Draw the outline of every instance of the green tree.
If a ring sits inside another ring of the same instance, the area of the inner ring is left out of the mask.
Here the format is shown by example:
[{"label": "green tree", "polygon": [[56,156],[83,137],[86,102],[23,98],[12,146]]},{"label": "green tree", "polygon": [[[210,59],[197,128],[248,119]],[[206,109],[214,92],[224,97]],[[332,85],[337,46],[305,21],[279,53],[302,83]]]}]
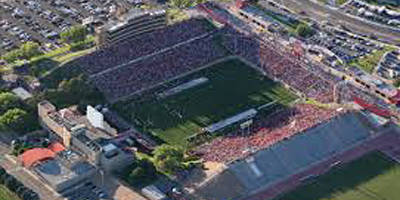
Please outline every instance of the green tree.
[{"label": "green tree", "polygon": [[170,0],[169,4],[173,7],[180,8],[185,8],[189,7],[193,5],[193,1],[189,0]]},{"label": "green tree", "polygon": [[140,160],[136,160],[131,166],[127,168],[123,174],[124,175],[124,179],[131,185],[135,187],[138,187],[150,184],[152,182],[156,179],[157,173],[156,169],[152,162],[147,159],[142,159]]},{"label": "green tree", "polygon": [[38,43],[32,42],[26,42],[20,46],[21,57],[27,59],[29,59],[33,57],[41,54],[40,47]]},{"label": "green tree", "polygon": [[40,200],[40,199],[39,195],[35,192],[28,188],[27,188],[23,191],[25,192],[21,195],[20,195],[22,200]]},{"label": "green tree", "polygon": [[11,129],[18,132],[26,131],[31,123],[29,121],[29,116],[27,112],[19,108],[14,108],[7,111],[2,115],[0,117],[0,126],[4,129]]},{"label": "green tree", "polygon": [[17,49],[10,51],[2,56],[2,59],[6,60],[8,63],[12,63],[19,59],[29,59],[42,53],[40,50],[40,46],[38,43],[32,42],[26,42],[19,47],[19,49]]},{"label": "green tree", "polygon": [[169,145],[163,144],[155,149],[153,152],[154,156],[154,163],[157,169],[158,170],[164,172],[168,174],[173,174],[184,167],[183,160],[184,162],[184,154],[182,150],[176,147],[171,146]]},{"label": "green tree", "polygon": [[301,24],[297,26],[296,31],[297,35],[305,38],[311,36],[314,32],[312,28],[306,24]]},{"label": "green tree", "polygon": [[10,175],[8,176],[6,177],[8,178],[6,178],[4,183],[7,188],[12,191],[15,191],[17,189],[18,185],[18,180],[14,177]]},{"label": "green tree", "polygon": [[80,76],[72,78],[68,80],[63,80],[59,85],[56,94],[52,94],[55,98],[59,100],[60,104],[65,106],[73,104],[79,104],[80,107],[84,107],[88,104],[96,104],[101,102],[103,98],[102,94],[97,91],[97,90],[86,83],[86,80],[82,74]]},{"label": "green tree", "polygon": [[65,30],[66,31],[61,32],[60,36],[62,41],[64,42],[71,43],[75,43],[84,41],[86,38],[88,33],[86,28],[84,26],[78,25],[79,26],[74,26],[69,29]]},{"label": "green tree", "polygon": [[399,88],[400,86],[400,78],[396,80],[395,79],[394,86]]},{"label": "green tree", "polygon": [[3,55],[2,58],[3,59],[7,61],[8,63],[12,63],[14,62],[21,57],[22,54],[21,53],[20,49],[16,49],[11,51],[10,51]]},{"label": "green tree", "polygon": [[15,95],[13,93],[7,92],[4,92],[0,93],[0,114],[4,113],[5,112],[10,109],[15,108],[17,108],[21,106],[21,102],[19,98]]},{"label": "green tree", "polygon": [[5,179],[7,174],[6,170],[4,168],[0,167],[0,184],[4,184]]}]

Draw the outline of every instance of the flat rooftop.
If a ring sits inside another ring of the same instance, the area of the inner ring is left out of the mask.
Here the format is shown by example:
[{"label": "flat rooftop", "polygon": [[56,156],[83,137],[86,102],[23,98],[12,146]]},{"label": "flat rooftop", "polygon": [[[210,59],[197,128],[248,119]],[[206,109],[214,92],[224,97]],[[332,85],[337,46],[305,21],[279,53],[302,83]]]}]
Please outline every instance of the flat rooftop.
[{"label": "flat rooftop", "polygon": [[22,99],[23,100],[24,100],[28,99],[32,97],[32,94],[28,92],[28,91],[21,87],[20,87],[13,89],[12,92]]},{"label": "flat rooftop", "polygon": [[59,159],[52,159],[43,162],[35,166],[34,169],[39,175],[52,185],[55,186],[59,185],[65,182],[78,177],[91,171],[95,169],[96,168],[85,161],[81,161],[73,163],[71,166],[67,166],[62,163]]}]

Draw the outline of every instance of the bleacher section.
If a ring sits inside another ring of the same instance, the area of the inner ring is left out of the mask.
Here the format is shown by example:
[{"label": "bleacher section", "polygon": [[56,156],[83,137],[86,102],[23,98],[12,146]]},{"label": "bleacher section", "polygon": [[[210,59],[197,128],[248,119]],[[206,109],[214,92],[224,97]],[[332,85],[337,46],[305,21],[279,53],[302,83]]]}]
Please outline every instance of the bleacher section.
[{"label": "bleacher section", "polygon": [[145,11],[137,9],[133,9],[123,17],[122,21],[112,21],[107,24],[104,29],[98,31],[99,33],[99,45],[109,45],[114,44],[118,42],[125,41],[135,36],[158,29],[162,28],[166,26],[166,14],[165,10],[159,10]]},{"label": "bleacher section", "polygon": [[224,51],[216,45],[215,46],[213,35],[199,40],[195,40],[164,52],[128,65],[113,70],[103,74],[99,75],[92,79],[93,82],[99,90],[103,92],[109,101],[114,102],[128,96],[145,90],[151,87],[178,76],[200,68],[209,63],[225,57]]},{"label": "bleacher section", "polygon": [[198,19],[192,19],[184,22],[168,26],[165,28],[142,35],[134,37],[122,43],[111,45],[89,54],[78,59],[78,63],[82,68],[85,73],[89,76],[102,72],[106,70],[139,58],[159,51],[185,41],[209,33],[205,21]]},{"label": "bleacher section", "polygon": [[[251,157],[244,160],[236,161],[230,164],[228,169],[245,188],[247,193],[271,184],[277,181],[282,180],[305,169],[315,163],[352,147],[353,145],[366,139],[370,136],[370,131],[361,120],[362,115],[358,113],[348,113],[297,135],[287,140],[282,141],[264,150],[259,151]],[[201,188],[204,191],[208,188]],[[227,198],[234,198],[228,195]],[[222,180],[222,177],[217,178]]]}]

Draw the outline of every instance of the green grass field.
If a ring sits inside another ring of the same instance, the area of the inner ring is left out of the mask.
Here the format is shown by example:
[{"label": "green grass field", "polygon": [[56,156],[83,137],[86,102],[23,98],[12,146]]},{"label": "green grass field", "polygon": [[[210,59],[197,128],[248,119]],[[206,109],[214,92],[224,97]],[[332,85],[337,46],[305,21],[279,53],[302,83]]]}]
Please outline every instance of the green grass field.
[{"label": "green grass field", "polygon": [[351,65],[349,66],[354,66],[359,68],[369,73],[373,73],[379,62],[385,53],[391,51],[396,50],[392,47],[387,46],[382,50],[378,50],[372,53],[361,58],[356,59],[349,63]]},{"label": "green grass field", "polygon": [[374,152],[343,166],[332,170],[326,174],[319,177],[311,183],[307,185],[301,186],[293,191],[283,195],[276,200],[395,200],[400,198],[400,165],[378,152]]},{"label": "green grass field", "polygon": [[20,198],[19,198],[13,193],[9,190],[3,185],[0,185],[0,200],[20,200]]},{"label": "green grass field", "polygon": [[[188,75],[182,78],[184,80],[191,80],[201,77],[206,77],[210,80],[206,83],[184,91],[172,96],[157,100],[157,98],[153,97],[141,102],[137,100],[126,102],[120,102],[115,105],[116,110],[126,119],[137,125],[144,130],[149,131],[157,137],[170,144],[185,147],[187,138],[199,132],[201,128],[237,114],[251,108],[255,108],[259,106],[276,100],[283,105],[290,103],[297,97],[277,83],[267,78],[254,69],[237,59],[233,59],[219,63],[210,67]],[[160,88],[154,90],[160,91]]]}]

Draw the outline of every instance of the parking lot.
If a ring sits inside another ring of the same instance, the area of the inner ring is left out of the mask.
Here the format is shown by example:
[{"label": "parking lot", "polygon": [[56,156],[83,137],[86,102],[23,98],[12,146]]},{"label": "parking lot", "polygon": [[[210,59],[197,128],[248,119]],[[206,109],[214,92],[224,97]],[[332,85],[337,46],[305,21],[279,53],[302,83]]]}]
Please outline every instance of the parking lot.
[{"label": "parking lot", "polygon": [[382,59],[378,66],[378,68],[377,73],[382,77],[388,79],[394,79],[400,77],[400,52],[398,51],[394,51],[387,53]]},{"label": "parking lot", "polygon": [[95,185],[91,182],[85,182],[84,184],[80,185],[80,187],[70,192],[68,192],[63,195],[66,199],[71,200],[93,200],[108,199],[112,199],[106,193],[105,191],[104,191],[99,187]]},{"label": "parking lot", "polygon": [[383,6],[378,6],[369,4],[362,1],[356,0],[352,0],[343,8],[346,13],[354,15],[366,20],[380,24],[390,26],[394,28],[399,28],[400,30],[400,22],[399,18],[400,16],[400,12],[397,12],[393,10],[391,10]]},{"label": "parking lot", "polygon": [[329,29],[325,29],[312,37],[308,39],[308,43],[325,47],[335,54],[343,63],[348,63],[355,59],[365,56],[375,51],[384,49],[382,45],[372,42],[362,37],[355,35],[350,34],[344,31],[339,30],[337,29],[331,28]]},{"label": "parking lot", "polygon": [[125,6],[128,7],[142,2],[139,0],[0,0],[0,54],[18,47],[22,43],[28,41],[34,41],[39,43],[45,52],[58,47],[61,45],[58,40],[60,32],[76,24],[91,24],[98,26],[104,24],[115,15],[117,7]]}]

